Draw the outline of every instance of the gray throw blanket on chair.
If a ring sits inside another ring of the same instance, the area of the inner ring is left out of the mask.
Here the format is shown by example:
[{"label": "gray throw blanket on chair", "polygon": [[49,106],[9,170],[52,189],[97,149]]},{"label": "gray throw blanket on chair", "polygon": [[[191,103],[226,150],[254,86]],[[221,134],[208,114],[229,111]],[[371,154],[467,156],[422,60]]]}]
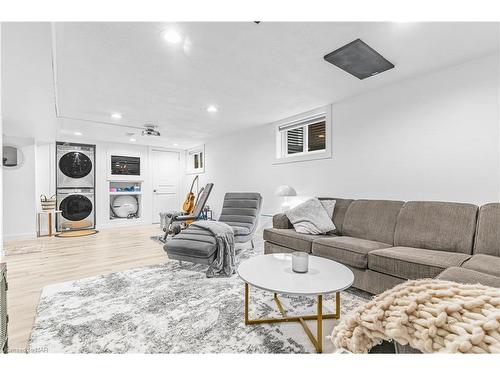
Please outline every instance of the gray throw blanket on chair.
[{"label": "gray throw blanket on chair", "polygon": [[207,271],[206,275],[208,278],[217,277],[230,277],[235,273],[236,269],[234,233],[231,227],[224,223],[216,221],[208,221],[200,220],[192,223],[189,227],[195,227],[207,230],[215,237],[216,243],[216,256],[214,260]]}]

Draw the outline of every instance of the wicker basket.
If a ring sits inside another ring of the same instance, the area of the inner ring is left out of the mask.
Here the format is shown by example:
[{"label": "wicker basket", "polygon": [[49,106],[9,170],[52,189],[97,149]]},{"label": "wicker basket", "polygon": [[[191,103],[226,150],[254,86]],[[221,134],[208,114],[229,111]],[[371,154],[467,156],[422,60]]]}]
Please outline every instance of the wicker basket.
[{"label": "wicker basket", "polygon": [[51,196],[53,197],[48,198],[44,195],[41,195],[40,199],[41,207],[43,211],[50,211],[55,210],[56,206],[56,195]]}]

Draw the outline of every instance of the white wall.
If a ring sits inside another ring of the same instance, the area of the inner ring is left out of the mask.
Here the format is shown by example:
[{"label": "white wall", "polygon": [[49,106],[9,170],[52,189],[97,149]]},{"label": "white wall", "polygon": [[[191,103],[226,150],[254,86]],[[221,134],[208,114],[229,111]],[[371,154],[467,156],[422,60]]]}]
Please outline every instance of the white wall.
[{"label": "white wall", "polygon": [[36,164],[35,157],[35,145],[33,139],[25,138],[4,137],[2,142],[18,146],[23,153],[24,161],[20,167],[12,168],[7,169],[3,167],[3,231],[4,239],[11,239],[19,237],[34,237],[36,229],[36,189],[35,168]]},{"label": "white wall", "polygon": [[[55,144],[51,142],[52,143],[37,143],[35,146],[35,175],[36,187],[35,185],[36,193],[35,191],[36,207],[37,211],[41,211],[40,195],[43,195],[49,198],[56,193],[55,184]],[[47,233],[48,223],[48,215],[40,215],[40,227],[43,233]]]},{"label": "white wall", "polygon": [[[48,198],[55,194],[55,143],[43,143],[41,144],[37,144],[35,148],[36,162],[36,197],[44,195]],[[37,208],[41,209],[40,203],[38,203]]]},{"label": "white wall", "polygon": [[[274,147],[274,127],[269,124],[206,142],[206,172],[202,177],[202,182],[215,182],[215,188],[209,203],[219,211],[225,191],[260,191],[264,197],[264,213],[275,213],[281,203],[272,193],[278,185],[287,184],[296,188],[300,195],[382,199],[459,201],[479,204],[499,200],[499,93],[498,56],[494,55],[472,61],[402,82],[333,104],[332,113],[333,155],[332,159],[273,165]],[[185,190],[190,180],[188,176],[184,184]]]}]

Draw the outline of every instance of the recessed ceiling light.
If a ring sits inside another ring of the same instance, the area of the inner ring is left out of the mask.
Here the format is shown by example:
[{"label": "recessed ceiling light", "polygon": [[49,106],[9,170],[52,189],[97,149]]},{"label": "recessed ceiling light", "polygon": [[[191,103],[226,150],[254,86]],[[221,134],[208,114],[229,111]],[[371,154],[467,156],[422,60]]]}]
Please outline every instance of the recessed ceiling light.
[{"label": "recessed ceiling light", "polygon": [[181,42],[182,41],[182,37],[177,31],[173,30],[164,30],[161,34],[164,40],[168,42],[168,43],[177,44]]},{"label": "recessed ceiling light", "polygon": [[82,134],[82,133],[77,131],[73,133],[75,134],[73,135],[77,136],[81,136]]},{"label": "recessed ceiling light", "polygon": [[218,110],[219,109],[215,106],[213,105],[211,105],[206,108],[207,112],[217,112]]},{"label": "recessed ceiling light", "polygon": [[136,142],[136,139],[134,138],[130,138],[131,143],[132,142]]},{"label": "recessed ceiling light", "polygon": [[111,116],[112,118],[117,119],[121,119],[122,117],[123,116],[119,113],[112,113]]},{"label": "recessed ceiling light", "polygon": [[178,146],[178,143],[174,143],[173,146]]}]

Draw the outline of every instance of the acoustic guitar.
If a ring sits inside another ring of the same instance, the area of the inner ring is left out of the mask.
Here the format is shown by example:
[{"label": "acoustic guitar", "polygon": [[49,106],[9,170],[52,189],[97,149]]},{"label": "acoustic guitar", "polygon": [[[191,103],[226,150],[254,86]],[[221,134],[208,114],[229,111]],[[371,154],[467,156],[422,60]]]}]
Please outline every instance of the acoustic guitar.
[{"label": "acoustic guitar", "polygon": [[195,205],[195,199],[196,197],[193,191],[194,185],[198,180],[199,176],[197,175],[193,180],[190,190],[183,204],[183,210],[186,214],[190,214],[194,211]]}]

